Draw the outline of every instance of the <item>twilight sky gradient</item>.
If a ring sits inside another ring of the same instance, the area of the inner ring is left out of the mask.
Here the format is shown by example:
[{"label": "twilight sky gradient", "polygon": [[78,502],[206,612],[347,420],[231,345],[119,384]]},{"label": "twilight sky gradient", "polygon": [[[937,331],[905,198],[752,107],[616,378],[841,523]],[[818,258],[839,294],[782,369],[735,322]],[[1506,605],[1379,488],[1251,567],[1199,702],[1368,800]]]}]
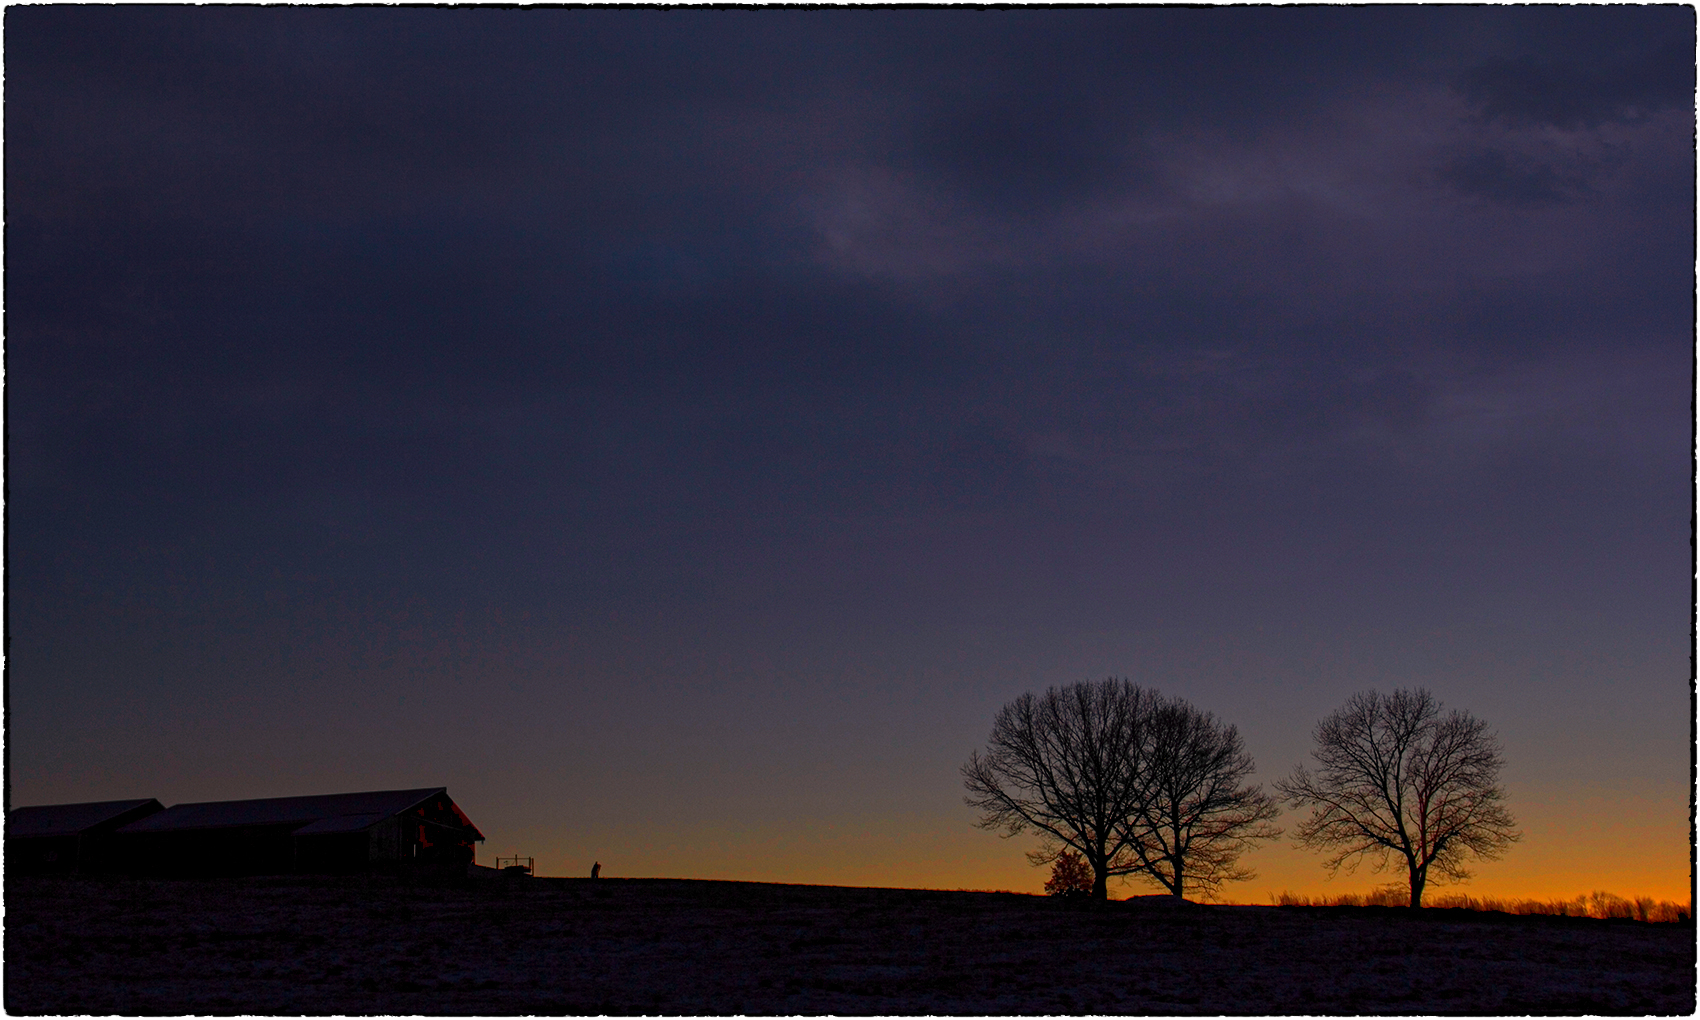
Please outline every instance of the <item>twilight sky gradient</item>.
[{"label": "twilight sky gradient", "polygon": [[[1495,724],[1524,841],[1467,888],[1486,895],[1689,894],[1695,12],[1689,7],[711,11],[66,7],[5,10],[10,798],[13,804],[153,796],[167,802],[446,784],[499,851],[536,854],[543,874],[649,875],[1038,890],[1025,848],[973,828],[957,771],[1008,698],[1052,684],[1123,674],[1237,723],[1268,782],[1306,756],[1312,725],[1356,690],[1420,684]],[[1246,859],[1262,873],[1233,898],[1371,888],[1372,874],[1325,883],[1316,857],[1281,842]]]}]

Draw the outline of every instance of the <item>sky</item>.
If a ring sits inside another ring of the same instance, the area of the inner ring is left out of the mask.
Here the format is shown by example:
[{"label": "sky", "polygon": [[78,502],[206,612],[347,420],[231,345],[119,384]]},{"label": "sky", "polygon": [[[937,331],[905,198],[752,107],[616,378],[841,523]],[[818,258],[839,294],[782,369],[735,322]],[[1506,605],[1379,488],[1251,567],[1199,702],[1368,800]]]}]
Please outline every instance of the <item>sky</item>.
[{"label": "sky", "polygon": [[[1695,11],[1678,6],[937,10],[220,8],[11,6],[5,10],[7,778],[11,805],[157,796],[164,803],[444,785],[489,838],[479,855],[534,855],[540,873],[678,877],[1039,891],[1030,841],[977,830],[958,772],[1002,705],[1025,691],[1117,675],[1183,698],[1237,726],[1267,785],[1307,758],[1314,725],[1355,691],[1421,686],[1492,725],[1507,757],[1503,786],[1525,839],[1457,892],[1549,898],[1600,890],[1686,900],[1690,893]],[[1318,856],[1280,839],[1243,859],[1259,873],[1228,899],[1363,891],[1399,875],[1324,875]]]}]

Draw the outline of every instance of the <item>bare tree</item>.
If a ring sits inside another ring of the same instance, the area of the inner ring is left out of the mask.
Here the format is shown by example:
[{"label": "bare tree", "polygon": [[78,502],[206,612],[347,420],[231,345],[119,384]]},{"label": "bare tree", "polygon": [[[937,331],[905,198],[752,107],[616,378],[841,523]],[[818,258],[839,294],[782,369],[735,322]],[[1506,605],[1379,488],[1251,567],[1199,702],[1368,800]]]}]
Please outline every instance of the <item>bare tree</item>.
[{"label": "bare tree", "polygon": [[1255,872],[1238,866],[1238,857],[1258,841],[1278,837],[1281,831],[1271,824],[1280,811],[1274,798],[1246,780],[1256,771],[1253,759],[1246,753],[1236,728],[1176,697],[1161,704],[1150,720],[1137,812],[1128,824],[1127,840],[1143,874],[1180,899],[1190,887],[1213,896],[1225,882],[1250,879]]},{"label": "bare tree", "polygon": [[1345,864],[1349,872],[1367,858],[1378,872],[1399,859],[1408,869],[1411,907],[1419,907],[1430,872],[1456,882],[1471,876],[1464,866],[1468,858],[1496,859],[1521,836],[1504,806],[1498,776],[1504,763],[1497,740],[1482,721],[1456,710],[1442,716],[1440,703],[1425,689],[1395,691],[1390,697],[1372,691],[1353,695],[1344,706],[1321,721],[1315,731],[1317,771],[1313,776],[1301,763],[1276,789],[1295,806],[1314,809],[1295,832],[1299,845],[1332,853],[1323,865],[1333,874]]},{"label": "bare tree", "polygon": [[1130,856],[1128,820],[1137,814],[1147,723],[1158,702],[1157,694],[1123,679],[1112,678],[1049,689],[1041,696],[1025,693],[998,711],[985,755],[975,752],[963,768],[968,804],[984,812],[978,826],[1010,836],[1032,829],[1041,837],[1041,847],[1027,855],[1034,865],[1051,863],[1069,849],[1080,854],[1093,871],[1092,898],[1107,900],[1107,878],[1135,870],[1140,864]]}]

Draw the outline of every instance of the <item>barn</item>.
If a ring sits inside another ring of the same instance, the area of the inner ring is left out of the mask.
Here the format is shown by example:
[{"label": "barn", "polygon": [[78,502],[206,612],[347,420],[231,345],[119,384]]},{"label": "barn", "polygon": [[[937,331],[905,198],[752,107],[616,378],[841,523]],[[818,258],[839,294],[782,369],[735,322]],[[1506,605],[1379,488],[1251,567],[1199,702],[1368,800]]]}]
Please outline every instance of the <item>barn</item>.
[{"label": "barn", "polygon": [[114,834],[114,847],[126,872],[151,875],[239,875],[292,873],[421,872],[462,875],[475,858],[475,844],[485,838],[442,787],[420,789],[180,804],[124,826]]},{"label": "barn", "polygon": [[115,829],[164,810],[159,800],[143,799],[22,807],[9,811],[6,816],[4,839],[5,863],[8,870],[21,874],[68,873],[104,870],[108,864]]}]

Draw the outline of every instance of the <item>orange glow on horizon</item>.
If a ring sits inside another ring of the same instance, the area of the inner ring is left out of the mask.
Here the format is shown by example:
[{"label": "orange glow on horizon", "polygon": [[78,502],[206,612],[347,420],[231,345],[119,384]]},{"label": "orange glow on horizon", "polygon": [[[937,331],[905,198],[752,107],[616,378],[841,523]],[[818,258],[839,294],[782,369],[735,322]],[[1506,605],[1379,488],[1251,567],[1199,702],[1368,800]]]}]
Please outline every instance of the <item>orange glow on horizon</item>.
[{"label": "orange glow on horizon", "polygon": [[[968,815],[942,817],[913,814],[824,821],[803,828],[774,823],[756,826],[708,825],[659,836],[612,827],[590,831],[530,830],[514,842],[538,857],[539,875],[587,875],[593,860],[601,860],[605,877],[667,877],[850,886],[994,890],[1040,894],[1048,869],[1031,867],[1023,855],[1036,844],[1027,835],[1006,840],[974,828]],[[1458,884],[1429,883],[1427,897],[1458,895],[1506,900],[1570,901],[1597,891],[1685,904],[1691,902],[1687,805],[1648,797],[1601,795],[1527,806],[1519,818],[1525,837],[1498,862],[1476,862],[1474,879]],[[1320,899],[1363,893],[1406,882],[1402,868],[1373,873],[1367,865],[1329,880],[1315,854],[1293,848],[1284,838],[1244,857],[1258,876],[1223,890],[1222,903],[1267,904],[1283,892]],[[1113,898],[1159,892],[1141,881],[1111,882]],[[489,845],[480,856],[496,853]]]}]

